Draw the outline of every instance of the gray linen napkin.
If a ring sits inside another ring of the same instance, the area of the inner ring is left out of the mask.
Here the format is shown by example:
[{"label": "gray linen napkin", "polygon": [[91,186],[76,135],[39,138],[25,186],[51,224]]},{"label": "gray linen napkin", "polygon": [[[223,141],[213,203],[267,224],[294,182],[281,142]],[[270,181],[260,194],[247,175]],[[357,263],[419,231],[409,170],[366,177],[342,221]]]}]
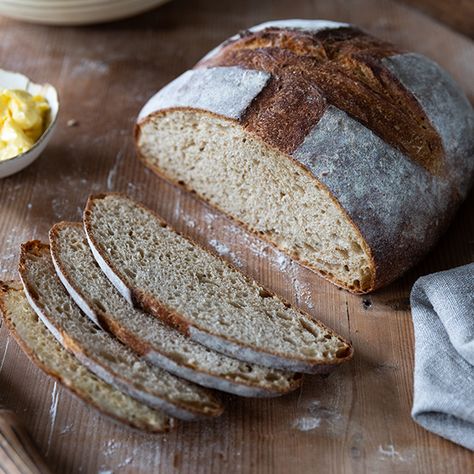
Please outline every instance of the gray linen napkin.
[{"label": "gray linen napkin", "polygon": [[474,263],[468,265],[422,277],[415,284],[411,293],[411,302],[415,336],[414,399],[412,413],[413,419],[426,429],[474,451]]}]

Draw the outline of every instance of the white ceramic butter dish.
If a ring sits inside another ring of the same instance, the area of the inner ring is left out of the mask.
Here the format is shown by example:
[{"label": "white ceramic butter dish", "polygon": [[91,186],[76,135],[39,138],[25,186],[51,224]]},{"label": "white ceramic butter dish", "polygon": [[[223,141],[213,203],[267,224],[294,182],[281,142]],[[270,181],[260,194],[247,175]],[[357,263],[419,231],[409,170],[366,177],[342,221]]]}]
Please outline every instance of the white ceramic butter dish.
[{"label": "white ceramic butter dish", "polygon": [[27,77],[22,74],[0,69],[0,89],[16,89],[25,90],[33,95],[41,95],[47,99],[50,109],[47,125],[43,133],[33,146],[27,151],[16,156],[0,162],[0,179],[16,173],[27,167],[37,159],[44,150],[51,138],[57,124],[57,120],[59,108],[59,101],[57,92],[55,88],[49,84],[38,84],[34,83]]}]

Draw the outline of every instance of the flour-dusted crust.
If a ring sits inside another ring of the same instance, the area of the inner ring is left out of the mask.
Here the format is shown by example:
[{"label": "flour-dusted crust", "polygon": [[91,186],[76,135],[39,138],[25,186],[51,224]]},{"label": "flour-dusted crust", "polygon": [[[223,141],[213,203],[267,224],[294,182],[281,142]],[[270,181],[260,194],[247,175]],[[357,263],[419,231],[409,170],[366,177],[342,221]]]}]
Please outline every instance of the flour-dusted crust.
[{"label": "flour-dusted crust", "polygon": [[270,78],[270,74],[262,71],[256,71],[235,67],[222,67],[187,71],[169,84],[150,99],[140,113],[138,117],[145,117],[157,110],[165,108],[188,107],[205,110],[234,119],[239,119],[254,99],[263,89]]},{"label": "flour-dusted crust", "polygon": [[[431,232],[427,233],[427,227],[431,227],[432,216],[441,216],[445,200],[449,195],[447,183],[425,171],[418,163],[406,159],[401,152],[389,146],[369,129],[340,110],[331,106],[293,155],[298,160],[330,191],[350,217],[361,233],[372,254],[376,269],[375,275],[379,285],[386,284],[414,263],[413,256],[422,254],[426,246],[433,245],[436,234]],[[390,268],[384,269],[382,264],[392,252],[397,257]],[[394,192],[394,183],[404,183],[404,192]],[[431,197],[420,207],[420,197],[427,195]]]},{"label": "flour-dusted crust", "polygon": [[[207,108],[201,112],[231,120],[253,137],[284,154],[306,170],[320,189],[325,189],[341,208],[364,242],[364,247],[372,261],[371,276],[362,288],[351,287],[329,275],[333,282],[359,293],[369,292],[394,280],[420,259],[434,244],[444,231],[472,185],[474,174],[474,112],[463,92],[448,74],[434,62],[421,55],[402,51],[359,30],[352,25],[302,20],[285,20],[258,25],[230,38],[205,56],[195,67],[196,71],[222,68],[237,67],[271,74],[266,84],[238,119]],[[139,144],[141,125],[165,115],[172,109],[160,108],[147,116],[141,115],[137,123],[136,136]],[[170,182],[174,181],[142,156],[146,165]],[[291,255],[305,265],[318,271],[318,265]],[[193,103],[188,103],[187,110],[193,110]],[[228,216],[240,223],[242,219]],[[257,231],[246,224],[252,233]]]},{"label": "flour-dusted crust", "polygon": [[349,23],[338,22],[330,20],[296,19],[288,19],[284,20],[274,20],[262,23],[249,28],[248,31],[254,33],[270,28],[286,29],[290,30],[292,29],[305,31],[315,33],[325,30],[331,29],[346,28],[350,27]]},{"label": "flour-dusted crust", "polygon": [[474,149],[474,114],[471,104],[452,77],[436,63],[423,55],[410,53],[386,57],[382,62],[394,75],[413,95],[420,104],[425,112],[428,119],[440,136],[445,152],[445,173],[451,177],[450,182],[454,192],[464,200],[472,182]]},{"label": "flour-dusted crust", "polygon": [[[15,324],[14,317],[10,312],[8,308],[8,298],[15,296],[16,299],[20,295],[26,299],[23,290],[22,284],[16,281],[0,282],[0,310],[6,325],[10,333],[23,351],[31,361],[47,375],[53,378],[80,400],[115,422],[128,426],[135,429],[142,430],[153,433],[161,433],[169,431],[173,425],[172,420],[163,415],[163,421],[161,426],[158,426],[143,422],[131,416],[127,417],[118,415],[103,405],[94,400],[90,393],[75,385],[60,371],[53,368],[46,362],[38,357],[38,355],[29,343],[19,334]],[[57,346],[56,350],[62,351],[66,352],[51,333],[51,344]],[[90,377],[100,384],[107,384],[99,379],[90,371]],[[75,361],[74,356],[68,354],[71,364],[81,364]],[[43,330],[42,323],[39,323],[38,331]],[[112,387],[106,389],[113,391],[117,391]]]},{"label": "flour-dusted crust", "polygon": [[[118,280],[127,284],[127,292],[130,292],[133,304],[166,322],[194,340],[210,348],[244,361],[285,370],[295,370],[311,374],[330,371],[353,357],[353,349],[350,343],[317,320],[317,324],[329,334],[336,336],[345,346],[335,358],[327,361],[305,359],[301,357],[288,357],[269,351],[264,351],[260,348],[246,343],[208,332],[189,320],[183,315],[172,311],[162,302],[149,293],[134,285],[132,281],[119,271],[116,264],[109,258],[95,237],[91,222],[95,202],[111,196],[116,196],[130,200],[126,195],[118,193],[109,193],[89,196],[84,213],[84,226],[88,241],[93,249],[93,255],[100,255],[98,263],[107,275],[115,275],[109,280],[113,283]],[[149,213],[159,222],[206,252],[212,253],[188,237],[175,230],[168,224],[155,212],[147,208],[143,204],[134,202],[135,205]],[[212,254],[226,265],[240,271],[220,256],[214,253]],[[311,316],[301,310],[297,310],[306,318],[315,321]],[[273,293],[262,287],[263,291],[274,297]],[[244,277],[250,281],[249,277]],[[285,304],[289,304],[280,299]]]},{"label": "flour-dusted crust", "polygon": [[[223,377],[195,366],[189,366],[183,361],[175,360],[169,357],[157,346],[152,344],[122,325],[115,319],[113,314],[109,314],[99,308],[87,298],[68,273],[61,261],[58,245],[59,233],[64,226],[77,226],[83,228],[81,223],[62,222],[54,226],[50,231],[50,243],[52,259],[58,276],[72,298],[85,314],[93,321],[116,336],[151,363],[160,367],[175,375],[203,386],[245,397],[275,397],[292,391],[301,386],[303,379],[302,374],[294,374],[288,385],[287,389],[283,389],[274,384],[272,388],[260,386],[257,382],[253,383],[249,380],[245,380],[241,377],[238,381]],[[101,257],[102,264],[101,269],[111,271]],[[170,337],[173,337],[174,330],[170,328]]]},{"label": "flour-dusted crust", "polygon": [[95,354],[88,352],[74,336],[68,333],[49,316],[42,303],[41,298],[36,292],[33,285],[28,276],[28,261],[31,255],[39,255],[50,254],[49,246],[38,241],[31,241],[22,245],[20,254],[19,271],[25,294],[29,303],[37,315],[60,344],[71,353],[85,366],[92,372],[107,383],[142,403],[154,408],[161,409],[172,416],[186,421],[190,421],[219,415],[223,412],[223,407],[218,400],[209,393],[207,395],[214,405],[199,408],[186,404],[179,400],[168,401],[165,396],[160,394],[156,390],[154,394],[145,388],[139,388],[134,382],[124,375],[120,374],[103,364]]}]

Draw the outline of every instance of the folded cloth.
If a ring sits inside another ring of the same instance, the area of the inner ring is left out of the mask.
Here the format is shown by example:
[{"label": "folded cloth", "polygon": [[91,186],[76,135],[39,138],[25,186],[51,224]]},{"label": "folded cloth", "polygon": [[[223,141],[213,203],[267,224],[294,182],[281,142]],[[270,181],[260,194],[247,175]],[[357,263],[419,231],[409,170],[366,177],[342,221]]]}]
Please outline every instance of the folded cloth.
[{"label": "folded cloth", "polygon": [[468,265],[422,277],[415,284],[411,293],[411,304],[415,335],[415,352],[414,397],[412,412],[413,419],[426,429],[474,451],[474,263]]}]

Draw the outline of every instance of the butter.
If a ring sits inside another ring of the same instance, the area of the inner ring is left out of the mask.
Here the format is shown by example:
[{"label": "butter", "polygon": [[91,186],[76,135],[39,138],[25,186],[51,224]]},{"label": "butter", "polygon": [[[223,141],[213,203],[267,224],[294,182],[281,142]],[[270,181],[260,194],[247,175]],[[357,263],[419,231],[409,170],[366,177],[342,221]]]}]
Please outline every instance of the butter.
[{"label": "butter", "polygon": [[39,95],[33,96],[27,92],[22,90],[11,90],[5,89],[0,91],[0,162],[16,156],[29,150],[41,136],[45,129],[47,116],[50,110],[50,106],[45,98]]}]

